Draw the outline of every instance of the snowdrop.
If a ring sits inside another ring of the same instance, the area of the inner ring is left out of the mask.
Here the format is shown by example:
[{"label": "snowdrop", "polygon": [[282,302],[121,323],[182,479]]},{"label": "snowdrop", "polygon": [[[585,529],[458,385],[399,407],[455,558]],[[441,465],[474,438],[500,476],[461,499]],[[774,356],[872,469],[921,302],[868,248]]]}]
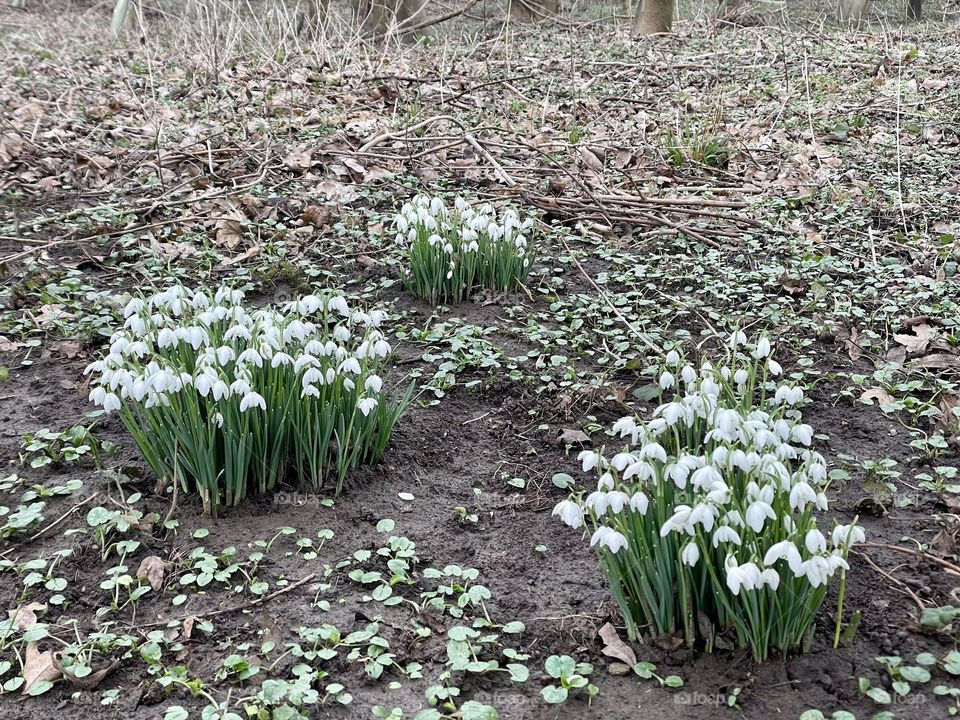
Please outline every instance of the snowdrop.
[{"label": "snowdrop", "polygon": [[[110,339],[110,353],[85,368],[93,375],[89,400],[118,415],[157,477],[178,477],[184,489],[200,491],[207,511],[216,514],[219,505],[239,503],[252,476],[251,490],[266,491],[288,471],[318,483],[330,474],[339,489],[348,468],[375,458],[383,450],[392,427],[410,400],[410,391],[401,399],[387,398],[377,369],[391,349],[379,329],[384,313],[351,308],[344,297],[335,293],[308,295],[279,308],[245,309],[241,291],[221,287],[215,294],[174,285],[146,299],[134,298],[125,305],[123,326]],[[336,437],[345,453],[331,447],[332,427],[348,428]],[[211,458],[225,458],[223,467],[211,462]]]},{"label": "snowdrop", "polygon": [[[796,407],[804,398],[803,387],[792,383],[777,384],[766,377],[779,375],[769,340],[763,336],[752,346],[739,331],[729,338],[726,362],[703,362],[698,369],[686,363],[679,351],[652,373],[662,397],[649,419],[626,416],[613,423],[613,435],[621,445],[609,457],[603,449],[582,451],[577,458],[584,471],[597,473],[597,490],[572,495],[553,510],[566,524],[587,529],[633,637],[643,627],[657,633],[684,634],[692,644],[698,631],[697,612],[708,612],[711,624],[736,636],[739,644],[751,647],[758,661],[775,647],[786,653],[801,646],[830,579],[847,568],[848,545],[864,540],[863,530],[855,525],[837,525],[830,535],[831,544],[817,526],[817,514],[827,509],[826,485],[829,477],[824,457],[811,448],[815,430],[803,422]],[[725,612],[719,615],[715,600],[698,606],[698,596],[721,599]],[[683,588],[697,589],[685,600]]]},{"label": "snowdrop", "polygon": [[533,227],[532,218],[522,221],[514,210],[508,209],[499,216],[491,205],[472,207],[461,197],[456,198],[451,209],[441,198],[421,195],[402,206],[393,222],[397,243],[406,248],[409,263],[403,274],[404,283],[412,292],[433,302],[445,301],[460,302],[479,286],[499,292],[512,290],[525,281],[528,275],[532,256],[528,236]]}]

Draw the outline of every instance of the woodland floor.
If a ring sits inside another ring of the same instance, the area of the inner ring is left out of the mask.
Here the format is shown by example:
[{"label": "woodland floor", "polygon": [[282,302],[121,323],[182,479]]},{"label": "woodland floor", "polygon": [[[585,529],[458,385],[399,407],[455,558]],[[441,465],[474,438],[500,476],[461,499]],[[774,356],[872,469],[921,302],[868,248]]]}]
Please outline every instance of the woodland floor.
[{"label": "woodland floor", "polygon": [[[98,682],[59,682],[38,697],[0,694],[0,718],[161,718],[173,704],[199,718],[208,701],[181,688],[164,692],[152,676],[179,664],[219,703],[251,696],[268,677],[288,678],[293,661],[280,650],[304,628],[335,624],[345,636],[376,620],[399,665],[373,681],[344,651],[326,669],[353,697],[347,706],[332,700],[315,717],[368,718],[376,705],[414,717],[444,669],[445,629],[487,614],[496,625],[523,622],[523,632],[501,634],[500,642],[529,655],[530,680],[514,684],[506,674],[454,678],[461,696],[495,706],[501,718],[798,718],[805,710],[914,718],[947,717],[960,693],[955,664],[937,663],[932,678],[887,707],[860,693],[859,678],[890,690],[891,680],[877,656],[944,658],[957,647],[953,626],[922,627],[919,610],[960,605],[958,572],[960,325],[960,90],[956,78],[960,30],[943,22],[853,33],[821,28],[727,28],[683,22],[674,36],[638,43],[610,23],[524,30],[507,41],[491,26],[477,24],[469,41],[445,37],[380,56],[369,49],[256,44],[233,24],[235,45],[206,42],[201,29],[166,28],[143,43],[106,44],[103,14],[52,4],[31,14],[0,15],[0,278],[0,571],[0,608],[39,603],[51,647],[91,648]],[[830,512],[844,523],[859,515],[870,542],[852,559],[842,619],[853,630],[833,649],[837,591],[827,597],[809,654],[755,664],[745,652],[696,655],[665,642],[633,645],[637,658],[684,680],[682,689],[609,672],[598,629],[620,622],[590,548],[549,513],[565,493],[551,482],[557,472],[585,481],[563,431],[581,431],[600,446],[611,421],[642,407],[650,342],[681,341],[691,350],[735,325],[770,331],[786,371],[812,387],[804,414],[836,472]],[[159,492],[118,421],[90,413],[81,369],[101,352],[125,293],[146,291],[172,278],[191,284],[240,283],[256,302],[276,302],[315,287],[339,287],[359,302],[387,308],[397,356],[389,380],[398,387],[414,376],[424,391],[400,422],[382,463],[356,473],[330,507],[292,487],[211,521],[195,499]],[[400,257],[385,226],[398,205],[423,188],[512,203],[540,214],[537,261],[526,292],[436,309],[404,294],[396,267]],[[422,571],[454,565],[475,568],[491,596],[460,619],[375,600],[349,572],[386,569],[377,551],[393,536],[416,543],[415,583],[394,591],[413,602],[436,586]],[[168,561],[160,588],[117,610],[102,584],[118,555],[104,559],[86,514],[96,507],[143,515],[107,537],[140,542],[125,561],[133,571],[147,555]],[[544,660],[553,653],[593,663],[598,696],[549,707],[541,699]],[[56,450],[27,452],[24,435],[76,426],[101,447],[100,464]],[[191,566],[203,552],[225,566],[234,547],[239,570],[201,587]],[[0,685],[19,674],[20,645],[0,639]],[[263,669],[244,682],[221,665],[233,653]],[[37,515],[24,529],[9,524],[22,511]],[[91,639],[98,626],[116,637]]]}]

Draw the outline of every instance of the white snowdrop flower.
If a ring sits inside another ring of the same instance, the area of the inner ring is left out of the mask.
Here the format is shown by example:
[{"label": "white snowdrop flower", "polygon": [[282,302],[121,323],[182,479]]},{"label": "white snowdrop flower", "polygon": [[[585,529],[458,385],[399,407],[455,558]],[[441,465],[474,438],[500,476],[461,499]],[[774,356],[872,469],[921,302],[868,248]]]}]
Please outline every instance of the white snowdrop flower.
[{"label": "white snowdrop flower", "polygon": [[738,385],[744,385],[747,381],[749,379],[749,375],[747,371],[741,368],[735,371],[734,376],[734,382]]},{"label": "white snowdrop flower", "polygon": [[691,385],[695,382],[697,377],[696,372],[692,366],[686,365],[681,371],[681,377],[685,384]]},{"label": "white snowdrop flower", "polygon": [[345,325],[337,325],[333,330],[333,338],[339,342],[344,343],[349,341],[351,337],[351,332]]},{"label": "white snowdrop flower", "polygon": [[781,579],[779,574],[773,568],[767,568],[760,572],[760,585],[766,585],[774,592],[778,589]]},{"label": "white snowdrop flower", "polygon": [[194,383],[194,386],[198,393],[203,397],[207,397],[211,390],[215,381],[210,378],[206,373],[198,375]]},{"label": "white snowdrop flower", "polygon": [[134,341],[128,346],[127,351],[138,358],[143,358],[150,352],[149,347],[145,341]]},{"label": "white snowdrop flower", "polygon": [[771,346],[769,340],[766,336],[762,336],[758,342],[755,350],[753,354],[755,358],[760,359],[766,358],[771,353]]},{"label": "white snowdrop flower", "polygon": [[320,391],[315,385],[309,384],[302,384],[301,398],[312,397],[319,398],[321,395]]},{"label": "white snowdrop flower", "polygon": [[342,385],[344,389],[348,392],[352,392],[356,386],[352,379],[346,377],[342,379]]},{"label": "white snowdrop flower", "polygon": [[102,406],[105,412],[109,413],[115,410],[119,410],[121,406],[121,401],[118,395],[114,393],[107,393],[104,397]]},{"label": "white snowdrop flower", "polygon": [[263,360],[260,354],[254,348],[249,348],[240,353],[237,359],[238,364],[252,364],[259,368],[262,367]]},{"label": "white snowdrop flower", "polygon": [[561,521],[572,528],[579,528],[583,526],[583,517],[582,510],[578,504],[570,500],[565,500],[558,503],[553,510],[552,515],[560,517]]},{"label": "white snowdrop flower", "polygon": [[832,553],[826,556],[828,566],[831,576],[837,569],[849,570],[849,565],[845,559],[842,556],[839,550],[834,550]]},{"label": "white snowdrop flower", "polygon": [[362,374],[362,369],[358,360],[354,357],[349,357],[342,362],[338,368],[338,372],[347,372],[356,375]]},{"label": "white snowdrop flower", "polygon": [[229,386],[222,380],[218,380],[212,385],[211,391],[215,401],[219,401],[224,398],[228,398],[232,395]]},{"label": "white snowdrop flower", "polygon": [[157,335],[157,344],[160,349],[177,345],[177,340],[176,333],[172,330],[168,328],[162,328]]},{"label": "white snowdrop flower", "polygon": [[809,553],[814,554],[826,552],[826,539],[820,531],[812,527],[805,536],[805,546]]},{"label": "white snowdrop flower", "polygon": [[671,388],[675,385],[675,379],[673,375],[668,371],[664,371],[659,378],[659,384],[661,388],[665,390]]},{"label": "white snowdrop flower", "polygon": [[716,466],[725,466],[731,453],[729,447],[721,445],[716,447],[711,454],[711,462]]},{"label": "white snowdrop flower", "polygon": [[383,383],[381,378],[377,375],[371,375],[365,380],[364,387],[366,391],[371,391],[375,393],[381,393]]},{"label": "white snowdrop flower", "polygon": [[773,566],[778,560],[785,559],[791,571],[796,575],[799,571],[802,564],[802,558],[796,545],[791,540],[785,540],[771,546],[764,555],[763,562],[764,566]]},{"label": "white snowdrop flower", "polygon": [[642,446],[640,452],[638,453],[639,457],[646,459],[654,459],[663,463],[667,463],[667,455],[665,450],[659,443],[651,442]]},{"label": "white snowdrop flower", "polygon": [[399,214],[394,217],[394,225],[397,230],[402,233],[406,233],[409,228],[409,223],[405,215]]},{"label": "white snowdrop flower", "polygon": [[791,430],[790,440],[807,446],[811,444],[813,437],[813,429],[810,425],[804,424],[795,425]]},{"label": "white snowdrop flower", "polygon": [[621,491],[611,491],[607,493],[607,500],[609,508],[613,513],[618,513],[622,512],[623,508],[629,505],[630,501],[630,496]]},{"label": "white snowdrop flower", "polygon": [[325,378],[326,384],[331,385],[334,383],[337,377],[337,372],[332,368],[328,368],[325,372]]},{"label": "white snowdrop flower", "polygon": [[614,478],[610,472],[604,472],[598,480],[598,489],[603,490],[611,490],[615,487]]},{"label": "white snowdrop flower", "polygon": [[236,359],[236,354],[233,348],[229,346],[220,346],[215,351],[215,355],[218,363],[222,366],[224,366]]},{"label": "white snowdrop flower", "polygon": [[732,555],[727,557],[725,564],[726,576],[726,582],[728,587],[734,595],[739,595],[741,589],[748,591],[759,588],[761,572],[758,567],[752,562],[746,563],[742,565],[738,565],[736,558]]},{"label": "white snowdrop flower", "polygon": [[582,468],[584,472],[588,472],[596,467],[597,463],[597,452],[590,450],[583,450],[578,454],[578,459],[582,464]]},{"label": "white snowdrop flower", "polygon": [[634,462],[636,462],[636,458],[631,454],[626,452],[622,452],[615,455],[611,461],[612,467],[621,472],[627,467]]},{"label": "white snowdrop flower", "polygon": [[678,489],[685,489],[690,470],[687,466],[682,463],[675,463],[668,466],[666,473],[670,479],[674,482]]},{"label": "white snowdrop flower", "polygon": [[805,510],[807,504],[816,504],[817,496],[812,487],[807,483],[802,481],[797,483],[791,488],[789,498],[790,505],[792,509],[802,512]]},{"label": "white snowdrop flower", "polygon": [[672,402],[661,406],[657,409],[658,413],[662,415],[663,419],[671,426],[675,424],[686,415],[686,409],[682,402]]},{"label": "white snowdrop flower", "polygon": [[741,538],[734,528],[727,525],[721,525],[714,530],[712,537],[712,543],[714,548],[718,547],[719,543],[724,542],[732,543],[739,547],[742,543]]},{"label": "white snowdrop flower", "polygon": [[767,368],[770,375],[776,377],[782,375],[782,367],[776,361],[771,358],[767,363]]},{"label": "white snowdrop flower", "polygon": [[646,515],[649,505],[649,498],[641,491],[637,491],[630,497],[630,509],[642,515]]},{"label": "white snowdrop flower", "polygon": [[832,574],[830,566],[826,559],[822,556],[816,555],[803,562],[797,572],[795,573],[797,577],[806,577],[811,586],[816,588],[826,584]]},{"label": "white snowdrop flower", "polygon": [[251,408],[258,407],[263,410],[266,410],[266,406],[265,399],[256,392],[248,391],[241,400],[240,405],[240,411],[243,412]]},{"label": "white snowdrop flower", "polygon": [[698,503],[691,511],[688,521],[690,525],[700,524],[708,534],[713,528],[715,517],[715,508],[711,505],[707,503]]},{"label": "white snowdrop flower", "polygon": [[230,384],[230,390],[232,394],[242,395],[246,395],[251,392],[251,388],[247,380],[243,378],[237,378],[234,382]]},{"label": "white snowdrop flower", "polygon": [[825,493],[819,492],[816,499],[816,508],[821,511],[827,511],[829,508],[828,500]]},{"label": "white snowdrop flower", "polygon": [[224,335],[224,339],[228,341],[232,341],[239,338],[249,342],[252,340],[252,335],[249,329],[242,325],[238,324],[228,329]]},{"label": "white snowdrop flower", "polygon": [[723,518],[724,522],[732,527],[744,528],[746,525],[739,511],[735,509],[732,509],[727,511]]},{"label": "white snowdrop flower", "polygon": [[700,551],[696,542],[690,541],[685,544],[681,554],[682,563],[688,566],[693,567],[697,564],[700,558]]},{"label": "white snowdrop flower", "polygon": [[723,476],[711,465],[707,465],[693,472],[690,478],[690,482],[697,490],[708,489],[712,488],[714,484],[723,481]]},{"label": "white snowdrop flower", "polygon": [[671,350],[665,355],[665,360],[668,365],[674,366],[678,365],[681,359],[679,353],[675,350]]},{"label": "white snowdrop flower", "polygon": [[835,547],[842,547],[849,542],[849,546],[865,541],[865,533],[862,527],[853,524],[847,525],[842,525],[838,524],[832,531],[832,542]]},{"label": "white snowdrop flower", "polygon": [[139,298],[133,298],[128,301],[124,308],[123,313],[124,317],[127,318],[135,314],[141,313],[145,308],[145,303],[143,299]]},{"label": "white snowdrop flower", "polygon": [[678,530],[684,531],[692,527],[689,521],[692,510],[691,506],[683,505],[679,505],[674,508],[674,514],[665,521],[661,527],[660,532],[661,537],[665,537],[671,532]]},{"label": "white snowdrop flower", "polygon": [[380,339],[375,342],[374,347],[376,352],[376,356],[382,358],[389,354],[391,347],[387,341]]},{"label": "white snowdrop flower", "polygon": [[379,401],[375,398],[364,398],[358,401],[357,406],[358,408],[364,416],[368,416],[371,411],[377,407]]},{"label": "white snowdrop flower", "polygon": [[599,526],[592,536],[590,543],[591,547],[595,546],[606,547],[610,552],[615,554],[621,549],[627,547],[628,542],[625,536],[609,527],[603,526]]},{"label": "white snowdrop flower", "polygon": [[643,460],[638,460],[627,467],[624,471],[622,477],[624,481],[628,480],[635,477],[642,481],[648,481],[653,475],[653,470],[649,463]]},{"label": "white snowdrop flower", "polygon": [[744,345],[748,342],[745,334],[741,329],[732,333],[729,339],[729,344],[732,349],[736,349],[740,345]]},{"label": "white snowdrop flower", "polygon": [[720,482],[714,484],[711,490],[708,492],[706,497],[708,501],[716,505],[726,505],[730,500],[732,493],[731,489],[724,482]]},{"label": "white snowdrop flower", "polygon": [[598,490],[591,493],[586,499],[585,504],[588,509],[592,510],[597,517],[601,517],[606,514],[609,504],[607,494],[603,491]]},{"label": "white snowdrop flower", "polygon": [[627,416],[619,419],[613,424],[612,429],[615,433],[619,433],[620,437],[622,437],[634,431],[636,427],[635,419],[631,416]]},{"label": "white snowdrop flower", "polygon": [[748,506],[746,513],[746,523],[755,533],[759,534],[762,530],[766,519],[776,520],[777,516],[770,504],[761,500],[756,500]]},{"label": "white snowdrop flower", "polygon": [[329,298],[327,305],[329,310],[334,310],[344,316],[349,316],[350,312],[349,307],[345,299],[341,296],[336,295]]},{"label": "white snowdrop flower", "polygon": [[721,367],[719,373],[720,371],[721,378],[725,381],[729,381],[731,376],[731,372],[730,368],[726,367]]},{"label": "white snowdrop flower", "polygon": [[301,377],[301,383],[303,387],[318,382],[323,384],[324,380],[324,373],[316,367],[308,367]]},{"label": "white snowdrop flower", "polygon": [[97,405],[103,405],[105,399],[108,391],[102,386],[97,386],[92,389],[89,394],[88,399]]},{"label": "white snowdrop flower", "polygon": [[277,352],[272,356],[270,364],[272,368],[293,364],[293,358],[289,355],[283,352]]}]

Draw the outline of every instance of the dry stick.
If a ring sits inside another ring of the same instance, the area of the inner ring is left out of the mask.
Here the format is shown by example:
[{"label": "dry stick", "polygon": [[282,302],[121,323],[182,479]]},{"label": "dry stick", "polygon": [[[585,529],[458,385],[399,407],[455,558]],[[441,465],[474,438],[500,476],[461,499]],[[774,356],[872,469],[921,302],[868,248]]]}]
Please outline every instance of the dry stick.
[{"label": "dry stick", "polygon": [[636,329],[620,311],[609,299],[607,295],[596,283],[585,270],[579,261],[575,256],[564,238],[560,236],[560,241],[579,271],[587,282],[595,289],[598,294],[618,318],[633,333],[645,344],[658,355],[663,355],[663,351],[645,336],[645,334]]},{"label": "dry stick", "polygon": [[510,176],[506,172],[498,161],[493,157],[491,153],[482,146],[473,135],[469,133],[465,133],[464,137],[468,143],[484,156],[489,163],[494,167],[495,171],[500,178],[507,186],[512,187],[516,186],[516,181]]},{"label": "dry stick", "polygon": [[[159,205],[167,209],[177,206],[197,202],[202,202],[224,198],[258,184],[264,180],[269,168],[269,157],[266,157],[259,176],[252,182],[216,193],[198,198],[188,198],[175,201],[163,202],[154,199],[148,204],[143,204],[126,211],[128,213],[140,214],[149,211]],[[28,250],[0,259],[0,264],[9,263],[37,252],[68,244],[82,242],[102,235],[98,234],[91,236],[62,238]],[[30,223],[30,227],[47,224],[58,221],[64,221],[91,211],[113,207],[115,205],[103,205],[98,207],[78,209],[59,216],[44,217]],[[120,234],[137,230],[137,227],[109,233],[109,235]]]},{"label": "dry stick", "polygon": [[[74,512],[101,494],[97,492],[73,506],[54,521],[30,537],[23,543],[17,546],[25,545],[38,539],[43,535],[58,525]],[[12,548],[0,555],[0,557],[5,558],[17,548]]]},{"label": "dry stick", "polygon": [[901,587],[905,592],[914,602],[922,613],[925,609],[925,606],[920,599],[907,585],[891,574],[885,571],[881,568],[866,554],[851,549],[850,552],[865,560],[877,573]]},{"label": "dry stick", "polygon": [[455,9],[441,15],[431,17],[418,23],[412,25],[408,24],[414,19],[415,15],[399,23],[393,28],[384,33],[380,33],[374,36],[374,40],[381,40],[392,32],[401,33],[412,33],[446,21],[463,14],[474,7],[481,0],[471,0],[467,5],[460,9]]},{"label": "dry stick", "polygon": [[162,625],[166,625],[172,622],[182,622],[190,618],[207,618],[245,610],[267,602],[296,588],[312,580],[316,577],[316,573],[311,573],[296,582],[270,594],[247,603],[228,608],[197,614],[192,614],[135,626],[138,628],[154,627]]},{"label": "dry stick", "polygon": [[857,544],[857,547],[873,548],[890,550],[913,555],[925,559],[941,566],[959,575],[960,575],[960,567],[954,564],[928,553],[910,548],[901,546],[879,543],[862,542]]}]

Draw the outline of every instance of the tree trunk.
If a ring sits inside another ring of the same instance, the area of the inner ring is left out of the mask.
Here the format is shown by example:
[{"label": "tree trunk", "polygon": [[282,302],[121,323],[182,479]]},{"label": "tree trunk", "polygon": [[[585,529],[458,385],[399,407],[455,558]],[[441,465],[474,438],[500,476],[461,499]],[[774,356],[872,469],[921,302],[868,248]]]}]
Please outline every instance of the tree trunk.
[{"label": "tree trunk", "polygon": [[841,22],[858,25],[866,19],[869,8],[869,0],[840,0],[838,8],[839,18]]},{"label": "tree trunk", "polygon": [[922,0],[908,0],[906,14],[907,19],[911,21],[920,21],[922,18]]},{"label": "tree trunk", "polygon": [[634,18],[632,32],[633,36],[647,36],[671,32],[676,0],[640,0],[639,8]]},{"label": "tree trunk", "polygon": [[536,22],[547,18],[558,13],[559,7],[559,0],[510,0],[509,5],[509,12],[511,19],[517,22]]}]

